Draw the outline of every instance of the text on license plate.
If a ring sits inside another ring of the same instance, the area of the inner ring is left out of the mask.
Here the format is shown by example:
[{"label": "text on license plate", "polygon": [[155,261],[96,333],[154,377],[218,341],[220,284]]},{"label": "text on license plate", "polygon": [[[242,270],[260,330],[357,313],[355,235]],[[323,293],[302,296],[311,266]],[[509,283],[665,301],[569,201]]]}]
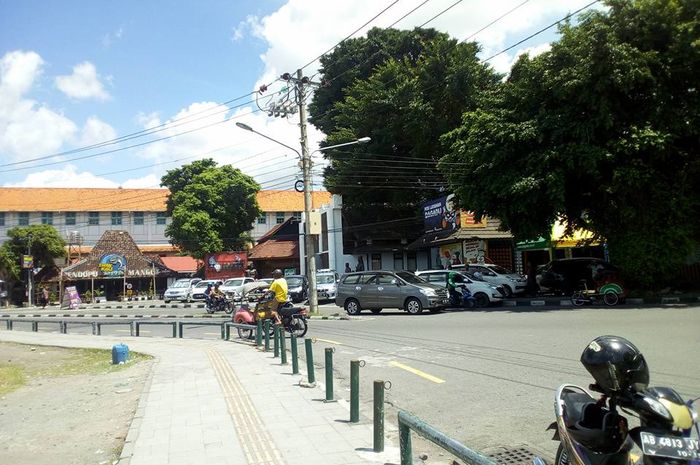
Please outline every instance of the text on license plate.
[{"label": "text on license plate", "polygon": [[681,437],[660,436],[645,432],[640,433],[643,452],[647,455],[668,457],[671,458],[696,459],[700,459],[700,443],[698,439]]}]

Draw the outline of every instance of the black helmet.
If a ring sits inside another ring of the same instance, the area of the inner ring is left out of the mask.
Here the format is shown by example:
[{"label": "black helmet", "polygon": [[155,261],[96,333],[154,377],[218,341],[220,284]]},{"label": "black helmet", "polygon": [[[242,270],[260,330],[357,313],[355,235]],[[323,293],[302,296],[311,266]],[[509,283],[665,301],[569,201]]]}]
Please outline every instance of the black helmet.
[{"label": "black helmet", "polygon": [[282,277],[283,275],[282,271],[279,269],[275,269],[272,273],[273,278],[278,279]]},{"label": "black helmet", "polygon": [[584,350],[581,356],[581,362],[594,378],[598,386],[604,394],[608,395],[630,391],[637,392],[644,390],[649,384],[649,373],[647,364],[643,356],[634,344],[622,337],[608,335],[595,338]]}]

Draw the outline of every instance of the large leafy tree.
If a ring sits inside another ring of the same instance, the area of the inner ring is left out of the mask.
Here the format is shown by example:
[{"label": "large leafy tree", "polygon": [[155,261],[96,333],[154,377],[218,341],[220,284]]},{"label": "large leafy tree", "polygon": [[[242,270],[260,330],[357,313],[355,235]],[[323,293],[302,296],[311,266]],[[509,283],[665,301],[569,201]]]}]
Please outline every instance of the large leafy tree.
[{"label": "large leafy tree", "polygon": [[53,265],[55,259],[66,255],[65,247],[66,243],[55,228],[49,225],[32,225],[25,227],[16,227],[7,231],[8,239],[0,248],[0,274],[9,281],[16,281],[21,279],[21,260],[23,255],[28,253],[33,256],[35,269]]},{"label": "large leafy tree", "polygon": [[[520,239],[548,235],[554,219],[563,218],[571,228],[585,227],[608,241],[612,260],[622,265],[629,278],[642,287],[660,283],[658,277],[667,276],[685,260],[700,234],[700,25],[698,0],[609,0],[609,10],[587,13],[578,24],[561,27],[561,38],[548,52],[534,58],[521,57],[508,79],[485,107],[464,114],[461,126],[443,137],[450,149],[439,165],[462,202],[479,213],[497,217]],[[468,182],[449,173],[450,163],[464,163],[473,173]]]},{"label": "large leafy tree", "polygon": [[331,145],[366,136],[373,138],[370,144],[325,152],[330,163],[325,172],[325,187],[332,192],[342,194],[347,209],[372,211],[378,205],[391,205],[399,217],[415,211],[415,206],[424,200],[436,197],[445,180],[435,167],[441,154],[439,137],[459,124],[462,113],[477,107],[482,95],[498,82],[498,76],[477,60],[478,47],[473,43],[460,43],[446,35],[431,29],[418,29],[407,31],[375,28],[369,31],[366,38],[348,40],[322,59],[323,79],[329,84],[316,90],[310,107],[311,121],[327,135],[326,144]]},{"label": "large leafy tree", "polygon": [[208,253],[239,249],[250,241],[249,232],[254,221],[260,214],[256,195],[260,188],[254,179],[229,165],[218,166],[212,159],[204,159],[167,172],[161,179],[161,185],[169,188],[171,192],[168,204],[169,211],[172,217],[172,222],[166,229],[166,234],[175,246],[197,258],[202,258]]}]

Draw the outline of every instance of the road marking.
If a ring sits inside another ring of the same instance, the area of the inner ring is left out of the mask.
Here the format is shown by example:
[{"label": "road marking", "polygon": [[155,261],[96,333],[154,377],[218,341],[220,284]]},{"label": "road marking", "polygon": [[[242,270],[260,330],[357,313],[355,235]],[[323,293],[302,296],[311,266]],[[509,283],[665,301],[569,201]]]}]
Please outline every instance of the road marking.
[{"label": "road marking", "polygon": [[130,333],[131,331],[132,330],[116,329],[115,332],[126,332]]},{"label": "road marking", "polygon": [[342,345],[342,343],[336,341],[319,338],[316,338],[316,341],[319,341],[328,343],[338,345]]},{"label": "road marking", "polygon": [[220,333],[212,333],[208,332],[203,334],[208,335],[220,336]]},{"label": "road marking", "polygon": [[392,360],[389,364],[392,366],[397,367],[422,377],[435,383],[445,383],[446,381],[442,379],[436,377],[417,369],[408,366]]}]

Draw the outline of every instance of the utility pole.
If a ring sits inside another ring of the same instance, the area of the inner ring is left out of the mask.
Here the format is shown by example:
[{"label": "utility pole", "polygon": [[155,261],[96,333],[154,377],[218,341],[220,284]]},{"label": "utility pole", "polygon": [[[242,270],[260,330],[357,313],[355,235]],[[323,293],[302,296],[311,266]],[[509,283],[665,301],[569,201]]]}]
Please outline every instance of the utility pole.
[{"label": "utility pole", "polygon": [[[33,256],[32,259],[32,266],[27,268],[28,274],[28,307],[32,307],[32,296],[33,288],[32,284],[33,276]],[[27,237],[28,241],[27,250],[27,255],[31,257],[31,247],[32,237],[29,233]]]},{"label": "utility pole", "polygon": [[312,202],[311,181],[311,159],[309,155],[306,126],[305,91],[305,86],[309,81],[302,78],[302,71],[300,68],[297,72],[297,78],[296,82],[297,90],[297,102],[299,109],[301,137],[303,179],[304,185],[304,196],[305,218],[304,226],[305,240],[306,266],[306,272],[309,283],[309,303],[311,314],[318,314],[318,301],[316,275],[315,250],[313,239],[311,232],[311,213],[313,206]]}]

